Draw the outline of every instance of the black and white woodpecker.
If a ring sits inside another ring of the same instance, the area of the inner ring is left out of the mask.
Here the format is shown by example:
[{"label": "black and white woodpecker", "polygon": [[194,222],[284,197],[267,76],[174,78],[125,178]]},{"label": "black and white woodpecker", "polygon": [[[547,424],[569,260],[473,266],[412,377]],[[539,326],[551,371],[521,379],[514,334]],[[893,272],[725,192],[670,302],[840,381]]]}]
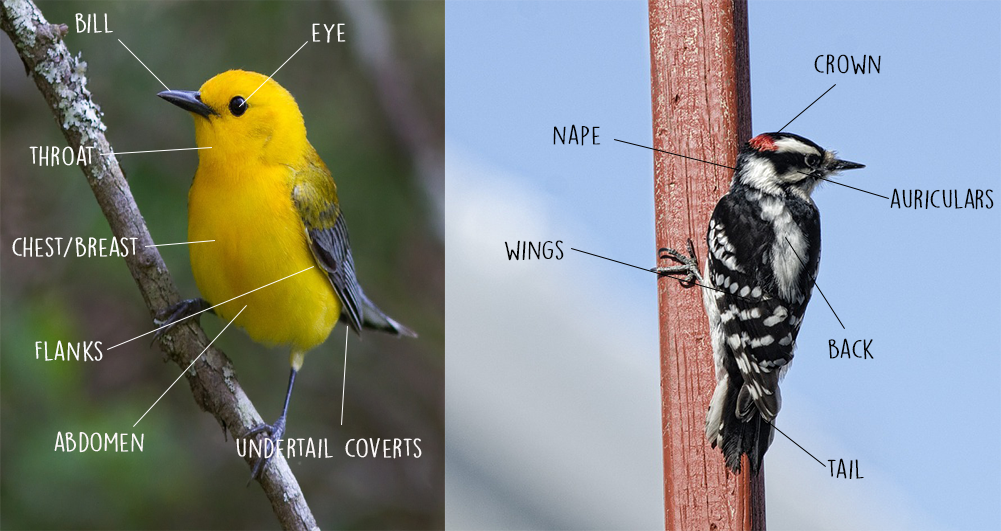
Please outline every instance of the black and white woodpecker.
[{"label": "black and white woodpecker", "polygon": [[689,240],[688,257],[672,249],[660,249],[661,259],[670,258],[681,265],[655,268],[661,276],[688,275],[682,282],[688,288],[696,281],[702,286],[703,300],[709,322],[717,381],[706,419],[705,434],[713,448],[720,447],[728,467],[736,473],[741,469],[741,454],[747,454],[752,474],[756,474],[773,436],[772,424],[781,407],[779,382],[792,360],[795,343],[818,271],[821,246],[820,216],[811,194],[821,180],[836,171],[865,167],[857,163],[842,160],[806,138],[788,133],[764,133],[753,138],[741,148],[730,189],[718,202],[710,219],[706,237],[709,257],[701,275]]}]

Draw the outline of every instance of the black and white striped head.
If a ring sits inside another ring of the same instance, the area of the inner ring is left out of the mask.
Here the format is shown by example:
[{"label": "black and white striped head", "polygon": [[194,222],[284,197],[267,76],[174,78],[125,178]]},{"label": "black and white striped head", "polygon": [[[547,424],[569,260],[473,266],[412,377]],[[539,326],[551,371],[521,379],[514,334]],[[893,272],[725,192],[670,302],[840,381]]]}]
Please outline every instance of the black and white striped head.
[{"label": "black and white striped head", "polygon": [[864,165],[838,159],[834,152],[825,150],[813,142],[796,134],[776,132],[760,134],[747,142],[741,149],[738,155],[738,163],[734,178],[734,185],[742,184],[772,195],[782,196],[792,194],[807,199],[817,185],[824,177],[841,170],[863,168]]}]

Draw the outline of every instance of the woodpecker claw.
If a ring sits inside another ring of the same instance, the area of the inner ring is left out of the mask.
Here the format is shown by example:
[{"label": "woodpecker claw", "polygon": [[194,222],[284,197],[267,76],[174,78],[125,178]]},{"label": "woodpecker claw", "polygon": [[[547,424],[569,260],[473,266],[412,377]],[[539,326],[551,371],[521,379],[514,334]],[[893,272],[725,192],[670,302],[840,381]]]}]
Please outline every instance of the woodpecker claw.
[{"label": "woodpecker claw", "polygon": [[[676,266],[662,267],[658,267],[651,270],[661,276],[666,276],[677,279],[683,288],[690,288],[700,283],[702,279],[699,271],[697,258],[692,240],[689,238],[686,243],[687,256],[671,248],[660,248],[658,251],[660,260],[670,259],[681,264]],[[687,275],[683,278],[677,278],[672,275]]]}]

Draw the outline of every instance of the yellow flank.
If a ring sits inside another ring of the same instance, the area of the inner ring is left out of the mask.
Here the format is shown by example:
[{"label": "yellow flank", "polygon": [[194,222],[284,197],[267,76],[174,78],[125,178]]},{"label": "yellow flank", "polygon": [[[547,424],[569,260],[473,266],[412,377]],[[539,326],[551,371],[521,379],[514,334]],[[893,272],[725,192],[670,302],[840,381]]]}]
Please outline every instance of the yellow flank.
[{"label": "yellow flank", "polygon": [[304,184],[327,191],[314,197],[318,211],[336,206],[336,186],[307,139],[302,117],[294,98],[275,81],[267,81],[246,103],[246,116],[234,116],[230,109],[235,94],[247,99],[267,78],[252,72],[228,71],[209,80],[200,89],[201,101],[217,113],[209,120],[195,116],[197,146],[212,148],[199,150],[199,166],[189,192],[189,241],[213,240],[215,242],[189,246],[194,277],[204,299],[215,305],[313,266],[314,268],[215,308],[222,320],[230,320],[244,305],[248,306],[234,324],[244,329],[254,341],[274,345],[289,345],[300,366],[303,353],[325,341],[340,317],[341,305],[324,270],[317,265],[309,246],[305,225],[293,201],[293,188]]}]

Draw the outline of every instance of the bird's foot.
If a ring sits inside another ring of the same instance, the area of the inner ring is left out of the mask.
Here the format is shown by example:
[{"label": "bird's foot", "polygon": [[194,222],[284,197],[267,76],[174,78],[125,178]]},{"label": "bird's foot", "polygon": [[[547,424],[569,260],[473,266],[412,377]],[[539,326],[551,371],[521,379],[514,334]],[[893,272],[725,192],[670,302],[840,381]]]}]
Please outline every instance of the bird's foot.
[{"label": "bird's foot", "polygon": [[[688,238],[687,243],[687,248],[688,256],[670,248],[663,248],[659,249],[659,260],[671,259],[680,264],[675,266],[653,268],[651,271],[655,272],[660,276],[667,276],[672,278],[676,278],[683,287],[688,288],[692,287],[698,283],[702,283],[702,278],[699,270],[697,258],[692,240]],[[685,278],[678,278],[674,275],[685,275]]]},{"label": "bird's foot", "polygon": [[[286,425],[286,418],[282,414],[272,425],[264,424],[263,423],[253,428],[247,433],[246,438],[251,438],[261,433],[267,432],[269,435],[262,443],[261,448],[262,454],[253,465],[250,481],[255,479],[259,479],[265,467],[278,451],[279,443],[284,433]],[[267,441],[271,442],[270,455],[268,452]]]},{"label": "bird's foot", "polygon": [[157,341],[180,321],[206,310],[212,307],[207,300],[200,298],[183,300],[159,312],[153,323],[160,327],[154,335],[153,342]]}]

